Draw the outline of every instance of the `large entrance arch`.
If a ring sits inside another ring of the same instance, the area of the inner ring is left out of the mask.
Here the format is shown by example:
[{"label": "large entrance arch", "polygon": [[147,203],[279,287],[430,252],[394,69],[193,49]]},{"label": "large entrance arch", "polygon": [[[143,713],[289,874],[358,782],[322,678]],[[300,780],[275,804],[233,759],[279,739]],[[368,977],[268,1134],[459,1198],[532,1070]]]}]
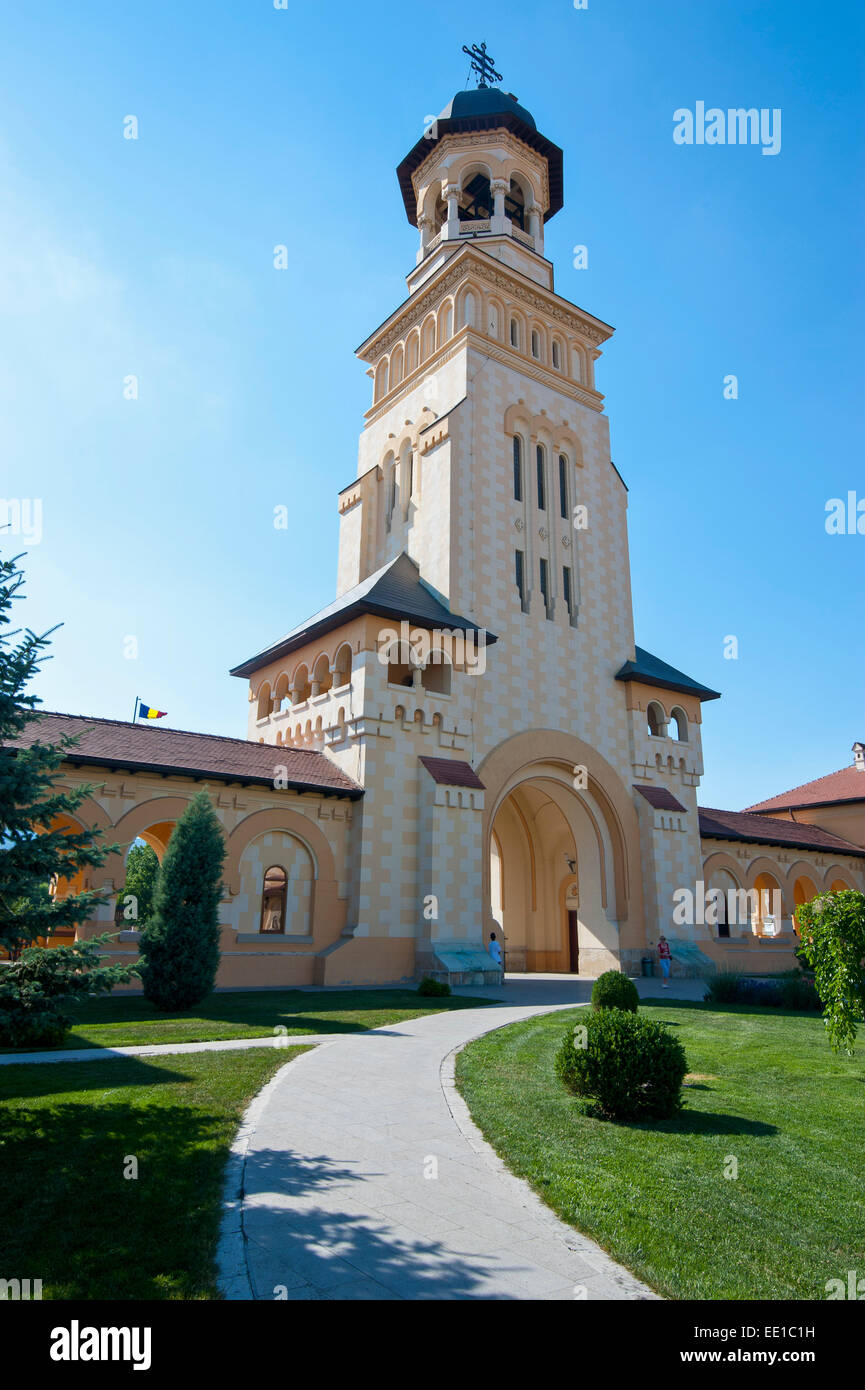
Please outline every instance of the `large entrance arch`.
[{"label": "large entrance arch", "polygon": [[639,880],[639,841],[635,810],[616,772],[577,738],[555,731],[537,731],[510,739],[487,757],[478,770],[485,787],[485,900],[489,903],[490,925],[504,935],[507,970],[573,973],[595,976],[610,968],[629,967],[642,942],[642,898]]}]

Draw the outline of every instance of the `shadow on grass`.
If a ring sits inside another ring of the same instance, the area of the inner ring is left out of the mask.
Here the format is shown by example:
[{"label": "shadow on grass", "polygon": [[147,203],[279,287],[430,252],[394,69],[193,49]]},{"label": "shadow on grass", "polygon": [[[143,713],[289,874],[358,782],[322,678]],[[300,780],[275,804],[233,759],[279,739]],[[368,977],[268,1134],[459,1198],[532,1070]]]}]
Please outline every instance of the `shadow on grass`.
[{"label": "shadow on grass", "polygon": [[[360,1170],[342,1165],[325,1155],[303,1155],[287,1150],[258,1150],[246,1163],[244,1177],[245,1208],[243,1222],[248,1271],[256,1300],[463,1300],[517,1297],[500,1291],[489,1293],[490,1256],[460,1254],[458,1236],[447,1242],[391,1227],[385,1215],[352,1211],[348,1189],[356,1187]],[[496,1277],[506,1278],[513,1268],[505,1256],[495,1270]],[[430,1186],[418,1172],[418,1196]],[[374,1183],[377,1174],[364,1168],[364,1177]]]},{"label": "shadow on grass", "polygon": [[[794,1009],[777,1006],[722,1002],[668,999],[661,997],[646,997],[640,999],[640,1006],[647,1005],[657,1008],[737,1015],[790,1019],[801,1019],[819,1021],[823,1014],[817,1010]],[[679,1026],[674,1023],[668,1026]]]},{"label": "shadow on grass", "polygon": [[[218,1229],[225,1149],[236,1124],[235,1117],[177,1104],[134,1103],[110,1100],[50,1103],[31,1110],[6,1107],[0,1146],[0,1182],[6,1207],[0,1241],[0,1268],[19,1277],[42,1278],[46,1297],[54,1299],[199,1299],[213,1296],[213,1257]],[[124,1085],[150,1084],[146,1065],[127,1064]],[[41,1068],[28,1067],[33,1097],[42,1094]],[[75,1089],[98,1084],[96,1064],[88,1076],[76,1075]],[[161,1070],[158,1082],[185,1079]],[[54,1088],[64,1067],[51,1066]],[[123,1176],[132,1171],[131,1158],[137,1161],[137,1178]],[[100,1084],[111,1084],[108,1073]]]},{"label": "shadow on grass", "polygon": [[[754,1137],[768,1137],[779,1133],[777,1126],[765,1122],[752,1120],[736,1115],[684,1109],[679,1115],[669,1119],[615,1119],[603,1114],[590,1099],[577,1103],[581,1115],[598,1120],[620,1129],[685,1136],[690,1135],[704,1137],[723,1135],[734,1135]],[[694,1086],[687,1089],[712,1089],[704,1086]]]}]

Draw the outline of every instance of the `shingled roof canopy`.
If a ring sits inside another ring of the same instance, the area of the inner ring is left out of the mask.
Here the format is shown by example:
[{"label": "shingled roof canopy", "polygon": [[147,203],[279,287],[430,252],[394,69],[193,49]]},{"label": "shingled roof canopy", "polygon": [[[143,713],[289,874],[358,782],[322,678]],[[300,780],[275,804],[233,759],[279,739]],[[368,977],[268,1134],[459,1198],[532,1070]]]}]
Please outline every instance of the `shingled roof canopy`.
[{"label": "shingled roof canopy", "polygon": [[230,675],[245,677],[364,613],[399,620],[404,619],[426,629],[454,630],[476,634],[484,633],[485,644],[490,645],[497,641],[496,636],[448,609],[422,581],[417,564],[403,551],[397,558],[372,574],[270,647],[231,670]]},{"label": "shingled roof canopy", "polygon": [[274,786],[277,775],[285,789],[358,799],[364,791],[320,752],[146,725],[46,711],[28,725],[20,737],[9,744],[9,748],[27,747],[37,742],[57,744],[64,735],[80,735],[77,745],[65,754],[66,761],[74,765],[91,765],[110,769],[148,772],[230,782]]},{"label": "shingled roof canopy", "polygon": [[764,815],[707,808],[699,808],[700,835],[704,838],[728,839],[738,841],[770,844],[774,846],[827,851],[834,853],[865,858],[864,849],[816,826],[776,819]]},{"label": "shingled roof canopy", "polygon": [[693,695],[702,701],[720,698],[720,693],[695,681],[684,673],[664,662],[641,647],[635,646],[635,659],[627,661],[616,674],[616,679],[623,681],[639,681],[662,688]]}]

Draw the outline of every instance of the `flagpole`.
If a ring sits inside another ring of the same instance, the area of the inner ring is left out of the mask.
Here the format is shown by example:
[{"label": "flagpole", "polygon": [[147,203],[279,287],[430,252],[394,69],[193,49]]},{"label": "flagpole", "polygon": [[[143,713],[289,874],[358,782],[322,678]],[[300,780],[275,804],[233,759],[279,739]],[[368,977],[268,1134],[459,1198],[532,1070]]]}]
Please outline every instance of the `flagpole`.
[{"label": "flagpole", "polygon": [[133,717],[132,723],[136,722],[137,713],[139,705],[139,698],[137,695],[135,698]]}]

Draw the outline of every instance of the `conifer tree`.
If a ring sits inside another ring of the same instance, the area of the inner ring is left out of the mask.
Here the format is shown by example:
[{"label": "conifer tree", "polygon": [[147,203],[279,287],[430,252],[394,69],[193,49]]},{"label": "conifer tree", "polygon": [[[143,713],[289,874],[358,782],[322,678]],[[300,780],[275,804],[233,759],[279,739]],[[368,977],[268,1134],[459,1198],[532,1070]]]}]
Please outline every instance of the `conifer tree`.
[{"label": "conifer tree", "polygon": [[219,959],[220,930],[217,913],[222,893],[221,877],[225,853],[224,838],[210,798],[204,790],[197,792],[177,822],[170,839],[159,874],[152,915],[142,932],[139,944],[142,959],[141,974],[146,997],[159,1008],[168,1011],[191,1008],[213,990]]},{"label": "conifer tree", "polygon": [[46,657],[53,629],[40,636],[29,629],[12,629],[14,605],[22,596],[23,576],[18,557],[0,559],[0,852],[0,945],[15,959],[21,949],[41,937],[46,939],[60,928],[74,927],[91,917],[104,895],[95,889],[76,892],[59,899],[51,894],[51,882],[73,879],[82,868],[100,866],[115,847],[103,845],[96,829],[69,830],[55,824],[63,816],[76,817],[83,802],[94,792],[87,784],[71,789],[58,786],[61,764],[78,739],[67,735],[56,742],[38,741],[27,747],[15,747],[15,741],[39,718],[39,698],[27,690]]}]

